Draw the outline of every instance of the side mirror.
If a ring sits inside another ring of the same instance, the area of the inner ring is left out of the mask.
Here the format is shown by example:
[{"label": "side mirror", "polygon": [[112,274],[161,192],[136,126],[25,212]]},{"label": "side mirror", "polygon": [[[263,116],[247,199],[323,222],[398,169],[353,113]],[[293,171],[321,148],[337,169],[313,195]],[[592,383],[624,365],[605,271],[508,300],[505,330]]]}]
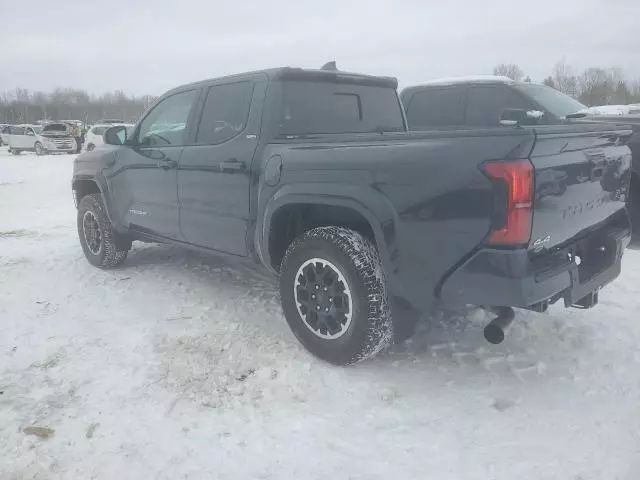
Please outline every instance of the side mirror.
[{"label": "side mirror", "polygon": [[536,110],[512,109],[505,109],[500,116],[500,124],[506,126],[529,125],[535,125],[539,123],[540,119],[544,116],[544,112]]},{"label": "side mirror", "polygon": [[122,126],[114,126],[106,130],[103,136],[105,143],[111,145],[123,145],[127,141],[128,137],[126,127]]}]

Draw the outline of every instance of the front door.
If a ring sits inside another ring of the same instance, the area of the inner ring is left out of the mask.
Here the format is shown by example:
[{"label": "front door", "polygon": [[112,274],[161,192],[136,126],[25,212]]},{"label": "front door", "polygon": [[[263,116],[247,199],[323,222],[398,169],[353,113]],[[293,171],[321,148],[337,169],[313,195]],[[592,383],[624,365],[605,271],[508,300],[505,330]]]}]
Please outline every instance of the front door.
[{"label": "front door", "polygon": [[185,148],[179,162],[178,175],[178,194],[180,205],[180,228],[185,240],[192,244],[233,254],[245,256],[248,252],[246,238],[249,221],[249,196],[251,165],[258,138],[262,105],[266,86],[265,82],[241,81],[240,82],[211,85],[204,93],[203,105],[195,137],[196,145]]},{"label": "front door", "polygon": [[173,94],[159,101],[140,123],[133,135],[117,153],[115,161],[108,176],[114,204],[112,208],[119,223],[126,227],[157,236],[178,240],[182,239],[179,231],[177,193],[177,166],[188,138],[192,115],[199,91],[195,89]]},{"label": "front door", "polygon": [[31,127],[26,127],[25,130],[25,135],[23,138],[24,144],[20,147],[22,148],[31,149],[35,149],[35,144],[37,140],[37,138],[34,129]]}]

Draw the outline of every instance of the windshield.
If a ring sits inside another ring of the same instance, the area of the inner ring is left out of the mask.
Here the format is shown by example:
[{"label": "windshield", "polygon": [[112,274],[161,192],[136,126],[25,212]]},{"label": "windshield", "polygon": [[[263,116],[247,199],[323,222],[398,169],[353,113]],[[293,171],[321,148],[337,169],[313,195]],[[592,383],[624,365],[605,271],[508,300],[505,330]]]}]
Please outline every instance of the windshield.
[{"label": "windshield", "polygon": [[280,135],[332,134],[343,133],[362,133],[384,131],[404,131],[404,125],[401,107],[394,88],[324,82],[298,81],[283,82],[283,101],[279,125]]},{"label": "windshield", "polygon": [[587,107],[571,97],[557,90],[543,85],[527,84],[515,85],[515,88],[534,100],[539,104],[547,111],[557,117],[562,117],[579,112]]},{"label": "windshield", "polygon": [[55,124],[51,124],[47,125],[44,127],[44,131],[48,132],[53,131],[59,131],[66,132],[67,128],[66,124],[56,123]]}]

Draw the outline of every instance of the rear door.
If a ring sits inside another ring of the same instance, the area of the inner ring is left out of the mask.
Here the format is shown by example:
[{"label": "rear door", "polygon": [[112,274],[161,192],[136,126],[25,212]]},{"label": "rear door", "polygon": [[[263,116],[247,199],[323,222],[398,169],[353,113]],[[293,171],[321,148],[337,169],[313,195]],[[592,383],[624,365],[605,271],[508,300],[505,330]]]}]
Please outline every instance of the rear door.
[{"label": "rear door", "polygon": [[11,148],[18,149],[25,148],[22,146],[26,143],[25,134],[25,126],[10,126],[9,144]]},{"label": "rear door", "polygon": [[267,83],[259,77],[250,79],[209,85],[203,93],[203,101],[198,116],[200,120],[195,132],[195,144],[186,148],[180,157],[178,171],[178,194],[180,206],[180,230],[186,241],[192,244],[233,254],[245,256],[248,252],[246,239],[249,221],[249,192],[252,162],[257,145],[264,98]]},{"label": "rear door", "polygon": [[177,185],[177,168],[181,153],[189,141],[199,89],[195,88],[168,95],[154,106],[140,123],[129,143],[118,150],[116,160],[108,177],[117,218],[123,225],[146,233],[171,239],[181,240],[178,218]]}]

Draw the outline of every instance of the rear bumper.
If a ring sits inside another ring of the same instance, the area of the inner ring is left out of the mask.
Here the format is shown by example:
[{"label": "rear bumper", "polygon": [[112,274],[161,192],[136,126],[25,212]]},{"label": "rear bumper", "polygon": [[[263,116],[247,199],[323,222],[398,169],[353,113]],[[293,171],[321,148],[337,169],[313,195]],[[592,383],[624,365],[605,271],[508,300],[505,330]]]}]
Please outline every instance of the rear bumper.
[{"label": "rear bumper", "polygon": [[445,305],[456,306],[468,304],[541,309],[562,298],[566,306],[570,306],[614,280],[620,274],[622,255],[631,238],[630,228],[608,227],[598,230],[554,252],[535,256],[525,249],[515,250],[482,249],[477,252],[445,280],[440,291],[440,297]]}]

